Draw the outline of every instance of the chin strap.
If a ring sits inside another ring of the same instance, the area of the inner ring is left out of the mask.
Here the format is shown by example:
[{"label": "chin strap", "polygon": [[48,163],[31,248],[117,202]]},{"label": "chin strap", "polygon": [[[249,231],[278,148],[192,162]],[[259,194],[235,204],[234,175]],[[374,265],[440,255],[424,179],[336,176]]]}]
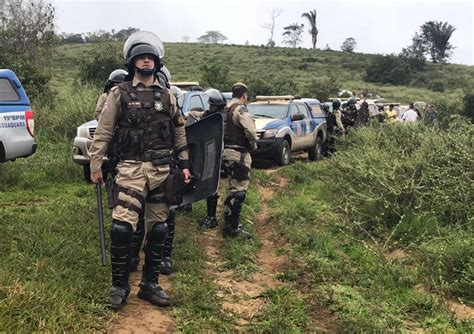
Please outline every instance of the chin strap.
[{"label": "chin strap", "polygon": [[156,68],[150,69],[142,69],[136,68],[136,71],[142,75],[147,76],[151,76],[155,74]]}]

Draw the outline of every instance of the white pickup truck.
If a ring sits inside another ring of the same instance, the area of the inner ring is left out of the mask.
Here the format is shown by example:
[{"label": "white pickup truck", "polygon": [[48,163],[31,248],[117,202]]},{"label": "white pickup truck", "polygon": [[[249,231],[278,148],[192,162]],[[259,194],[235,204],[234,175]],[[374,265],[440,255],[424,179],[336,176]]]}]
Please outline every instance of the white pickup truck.
[{"label": "white pickup truck", "polygon": [[34,139],[34,114],[31,108],[30,102],[19,80],[13,71],[6,69],[0,69],[0,163],[1,163],[21,157],[26,157],[32,155],[36,150],[37,145]]}]

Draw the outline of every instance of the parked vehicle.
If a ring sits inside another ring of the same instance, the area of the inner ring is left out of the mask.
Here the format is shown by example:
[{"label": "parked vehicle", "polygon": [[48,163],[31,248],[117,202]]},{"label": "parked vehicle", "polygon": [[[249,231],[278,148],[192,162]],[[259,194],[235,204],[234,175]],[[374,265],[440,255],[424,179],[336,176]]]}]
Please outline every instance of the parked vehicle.
[{"label": "parked vehicle", "polygon": [[257,140],[258,149],[251,154],[256,157],[274,159],[280,165],[287,165],[290,161],[290,153],[294,152],[303,151],[308,152],[309,160],[319,160],[322,156],[322,150],[323,144],[326,139],[326,120],[319,101],[315,99],[303,99],[292,96],[257,96],[257,101],[249,104],[248,109],[255,121],[257,129],[258,141]]},{"label": "parked vehicle", "polygon": [[0,163],[22,157],[27,157],[31,155],[36,151],[37,145],[34,138],[34,112],[32,111],[29,99],[19,80],[13,71],[6,69],[0,69]]},{"label": "parked vehicle", "polygon": [[[93,120],[79,126],[77,129],[77,133],[73,143],[73,161],[83,167],[84,178],[86,181],[90,181],[90,157],[88,151],[92,143],[93,138],[97,125],[97,120]],[[192,110],[204,110],[208,109],[208,96],[202,91],[199,90],[195,91],[184,91],[183,105],[182,110],[185,115]]]}]

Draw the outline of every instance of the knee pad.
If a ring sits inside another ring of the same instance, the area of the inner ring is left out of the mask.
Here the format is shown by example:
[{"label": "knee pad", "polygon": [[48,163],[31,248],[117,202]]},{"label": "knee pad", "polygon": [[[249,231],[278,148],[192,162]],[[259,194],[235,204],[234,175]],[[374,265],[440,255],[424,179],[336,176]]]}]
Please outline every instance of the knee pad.
[{"label": "knee pad", "polygon": [[240,203],[243,203],[246,197],[246,191],[238,191],[233,194],[234,199]]},{"label": "knee pad", "polygon": [[110,234],[111,238],[111,241],[114,242],[123,243],[131,241],[133,230],[132,225],[126,222],[121,221],[117,220],[113,220],[112,226]]},{"label": "knee pad", "polygon": [[148,240],[152,242],[164,242],[167,236],[168,230],[168,226],[166,222],[162,223],[161,222],[157,222],[155,223],[154,223],[151,229],[148,233]]}]

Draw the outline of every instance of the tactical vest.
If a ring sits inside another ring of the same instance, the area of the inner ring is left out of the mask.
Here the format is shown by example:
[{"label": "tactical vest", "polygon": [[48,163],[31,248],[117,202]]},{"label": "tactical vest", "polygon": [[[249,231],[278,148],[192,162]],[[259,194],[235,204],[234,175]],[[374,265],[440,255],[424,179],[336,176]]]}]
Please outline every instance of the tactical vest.
[{"label": "tactical vest", "polygon": [[120,100],[121,108],[118,119],[118,125],[115,131],[113,140],[115,155],[122,160],[151,161],[171,156],[174,140],[174,125],[172,120],[170,95],[167,90],[157,87],[133,87],[132,82],[128,81],[118,85],[121,92],[121,96]]},{"label": "tactical vest", "polygon": [[336,121],[335,112],[331,113],[332,112],[328,112],[326,115],[327,129],[330,133],[334,132],[334,128],[335,128],[337,124]]},{"label": "tactical vest", "polygon": [[246,149],[250,149],[250,145],[245,135],[243,128],[240,126],[235,124],[232,120],[232,115],[234,111],[240,104],[238,103],[233,103],[228,109],[226,115],[226,122],[224,126],[224,146],[238,146]]}]

